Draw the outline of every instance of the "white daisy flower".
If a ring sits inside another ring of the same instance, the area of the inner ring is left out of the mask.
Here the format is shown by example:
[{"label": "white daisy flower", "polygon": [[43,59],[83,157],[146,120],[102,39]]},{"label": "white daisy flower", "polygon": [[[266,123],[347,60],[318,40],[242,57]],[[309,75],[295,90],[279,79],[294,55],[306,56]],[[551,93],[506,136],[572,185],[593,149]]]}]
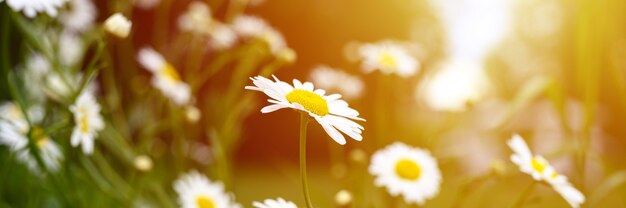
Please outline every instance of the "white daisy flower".
[{"label": "white daisy flower", "polygon": [[167,62],[163,56],[151,48],[142,48],[138,55],[138,61],[148,70],[153,73],[152,84],[158,89],[167,97],[171,99],[176,104],[181,106],[189,103],[191,98],[191,93],[190,88],[186,83],[182,81],[180,76],[176,70],[171,64]]},{"label": "white daisy flower", "polygon": [[15,152],[21,150],[27,146],[28,142],[27,134],[30,128],[27,121],[19,107],[13,103],[7,102],[0,105],[0,144],[8,146],[11,150]]},{"label": "white daisy flower", "polygon": [[100,114],[101,106],[97,103],[96,99],[90,90],[84,90],[78,97],[74,105],[70,106],[70,110],[74,116],[74,121],[76,125],[73,130],[71,137],[71,145],[75,147],[82,144],[82,149],[85,154],[90,154],[93,152],[94,140],[100,130],[104,129],[105,124]]},{"label": "white daisy flower", "polygon": [[521,171],[530,175],[537,181],[544,181],[553,187],[555,191],[559,193],[571,206],[576,208],[585,202],[585,196],[568,181],[567,177],[559,174],[549,163],[546,159],[539,155],[533,156],[526,143],[520,135],[514,135],[508,142],[509,147],[515,152],[511,157],[511,161],[520,167],[520,171]]},{"label": "white daisy flower", "polygon": [[283,198],[277,198],[276,200],[272,199],[267,199],[262,202],[263,203],[255,201],[251,204],[256,208],[297,208],[296,204],[292,203],[294,202],[284,200]]},{"label": "white daisy flower", "polygon": [[120,38],[126,38],[129,34],[132,27],[132,22],[123,15],[120,13],[115,13],[105,20],[104,25],[105,31],[106,31]]},{"label": "white daisy flower", "polygon": [[178,201],[181,208],[231,208],[242,207],[235,202],[231,194],[225,192],[223,184],[220,182],[213,182],[201,174],[196,171],[192,171],[185,174],[176,180],[173,186],[178,195]]},{"label": "white daisy flower", "polygon": [[523,138],[516,134],[507,143],[509,147],[513,150],[514,154],[510,158],[512,162],[519,166],[521,172],[527,173],[533,177],[537,181],[545,180],[551,176],[554,170],[550,165],[546,159],[539,155],[532,155],[532,154]]},{"label": "white daisy flower", "polygon": [[[39,167],[36,160],[27,147],[29,141],[28,136],[30,128],[27,121],[19,107],[13,103],[5,103],[0,106],[0,144],[8,146],[11,151],[16,153],[16,159],[25,164],[32,171],[38,173],[40,172]],[[58,145],[43,133],[43,129],[39,128],[34,128],[32,134],[35,137],[36,145],[39,149],[42,159],[48,170],[55,172],[60,168],[60,160],[63,160],[63,156]],[[30,108],[28,113],[33,122],[38,122],[42,117],[36,108]]]},{"label": "white daisy flower", "polygon": [[[6,0],[8,6],[12,8],[16,12],[22,11],[27,17],[31,18],[35,17],[38,13],[42,12],[46,12],[49,16],[54,17],[56,16],[58,12],[57,9],[63,6],[67,0]],[[0,0],[1,3],[5,0]]]},{"label": "white daisy flower", "polygon": [[359,47],[359,53],[362,60],[363,60],[362,65],[363,70],[368,73],[379,69],[383,74],[397,74],[400,76],[407,77],[417,73],[420,67],[419,63],[406,49],[399,45],[389,42],[379,42],[381,43],[365,44]]},{"label": "white daisy flower", "polygon": [[419,205],[423,205],[427,199],[431,199],[437,195],[439,191],[442,178],[436,159],[432,157],[428,151],[420,148],[415,148],[399,142],[396,142],[373,154],[369,168],[369,172],[376,177],[374,183],[378,186],[384,186],[392,196],[402,195],[407,203],[415,203]]},{"label": "white daisy flower", "polygon": [[237,38],[236,33],[227,25],[220,23],[215,23],[215,24],[210,33],[211,37],[211,41],[210,42],[211,46],[219,50],[231,48],[236,42]]},{"label": "white daisy flower", "polygon": [[[36,146],[39,150],[40,156],[42,160],[48,171],[55,172],[59,171],[60,165],[60,161],[64,159],[63,155],[58,145],[51,139],[47,135],[43,134],[43,129],[39,128],[35,128],[33,134],[35,138],[36,142]],[[40,173],[40,169],[38,165],[35,157],[31,154],[29,149],[24,149],[17,152],[17,160],[27,165],[27,166],[31,171],[36,173]]]},{"label": "white daisy flower", "polygon": [[353,76],[339,69],[334,69],[330,67],[326,66],[319,66],[314,68],[310,75],[312,82],[321,88],[329,90],[335,90],[343,95],[347,98],[356,98],[360,96],[364,87],[363,81],[356,76]]},{"label": "white daisy flower", "polygon": [[245,38],[257,38],[267,43],[270,51],[271,52],[276,55],[282,50],[287,47],[286,42],[283,36],[280,32],[273,28],[260,18],[253,16],[242,15],[244,16],[238,16],[233,22],[233,29],[241,36]]},{"label": "white daisy flower", "polygon": [[70,0],[70,6],[69,10],[61,14],[59,18],[60,22],[69,30],[77,32],[83,32],[87,30],[92,28],[94,22],[97,16],[97,9],[91,0]]},{"label": "white daisy flower", "polygon": [[59,59],[62,64],[66,66],[72,66],[76,64],[83,58],[84,50],[84,46],[81,38],[73,33],[66,31],[61,33],[59,40],[58,46],[59,54]]},{"label": "white daisy flower", "polygon": [[349,107],[347,102],[340,99],[341,95],[337,94],[325,95],[325,91],[321,89],[315,90],[313,84],[309,82],[302,83],[296,79],[293,80],[293,86],[285,82],[280,81],[274,76],[275,81],[259,76],[251,78],[255,86],[246,86],[245,89],[259,91],[263,92],[272,99],[267,100],[272,104],[261,109],[261,113],[267,113],[286,108],[290,108],[306,112],[318,122],[333,140],[342,145],[346,143],[344,136],[339,131],[358,141],[362,140],[362,134],[363,127],[352,120],[357,120],[366,121],[359,117],[359,112]]},{"label": "white daisy flower", "polygon": [[202,2],[194,1],[189,4],[188,10],[179,17],[178,21],[178,25],[181,30],[198,34],[208,34],[213,26],[213,21],[211,11],[208,5]]}]

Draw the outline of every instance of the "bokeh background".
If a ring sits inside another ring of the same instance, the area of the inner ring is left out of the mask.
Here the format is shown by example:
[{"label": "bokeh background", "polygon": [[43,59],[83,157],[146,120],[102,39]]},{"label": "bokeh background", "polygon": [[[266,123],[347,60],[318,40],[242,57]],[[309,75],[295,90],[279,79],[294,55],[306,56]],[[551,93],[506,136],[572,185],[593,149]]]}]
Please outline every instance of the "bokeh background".
[{"label": "bokeh background", "polygon": [[[343,0],[294,1],[290,0],[255,0],[243,9],[243,13],[262,17],[284,36],[288,46],[297,53],[295,63],[282,65],[273,73],[282,80],[309,80],[312,69],[320,64],[335,67],[363,79],[364,88],[360,97],[346,100],[366,119],[363,142],[351,140],[344,146],[335,143],[316,123],[309,124],[308,149],[309,174],[313,200],[318,207],[336,207],[335,194],[344,188],[354,195],[353,207],[389,207],[395,201],[381,188],[373,187],[373,179],[367,172],[368,160],[372,153],[396,141],[428,149],[438,161],[443,177],[440,195],[427,202],[426,207],[507,207],[532,180],[510,162],[506,140],[516,132],[525,137],[534,151],[544,156],[586,194],[588,207],[626,207],[626,131],[623,120],[626,113],[626,2],[617,0],[592,1],[542,0]],[[222,70],[193,93],[203,118],[197,123],[178,126],[186,133],[184,149],[188,158],[171,158],[169,154],[178,144],[173,144],[174,132],[154,133],[150,141],[145,141],[139,124],[168,122],[167,104],[152,104],[156,99],[148,81],[150,74],[136,63],[136,51],[143,46],[153,46],[177,66],[185,66],[189,53],[176,58],[166,52],[181,47],[192,52],[193,41],[180,38],[176,20],[188,7],[190,0],[162,0],[158,6],[150,10],[137,9],[122,1],[96,1],[99,22],[105,19],[114,11],[123,10],[133,22],[133,32],[128,40],[107,39],[111,74],[99,76],[106,108],[123,110],[106,110],[112,119],[128,120],[129,125],[114,123],[129,132],[127,140],[137,146],[136,152],[150,155],[155,162],[154,173],[142,175],[133,172],[123,160],[112,159],[115,151],[101,150],[123,177],[133,175],[132,183],[147,184],[157,180],[174,200],[168,184],[180,171],[193,168],[207,172],[210,177],[224,180],[239,202],[248,207],[251,202],[269,198],[282,197],[303,205],[298,166],[298,150],[299,114],[287,109],[268,114],[259,113],[267,98],[259,93],[245,90],[230,78],[237,64],[224,65]],[[357,45],[387,40],[402,42],[420,62],[420,70],[415,76],[407,77],[364,72],[355,57]],[[230,106],[220,102],[224,92],[231,92],[234,86],[247,96],[238,101],[248,113],[230,136],[238,139],[227,148],[228,164],[224,165],[216,159],[216,135],[212,131],[226,120],[220,112],[230,112]],[[531,194],[526,207],[567,207],[567,203],[549,187],[539,187]],[[231,0],[206,0],[215,18],[224,21]],[[202,52],[201,59],[209,66],[220,54],[210,52]],[[19,184],[5,185],[2,193],[5,201],[14,202],[16,196],[6,190]],[[23,39],[13,34],[13,45],[1,45],[19,52],[18,42]],[[156,109],[151,117],[140,113],[146,105]],[[194,76],[184,67],[177,67],[185,77]],[[19,64],[18,58],[8,61],[11,67]],[[4,92],[2,98],[9,101],[10,95]],[[144,175],[147,180],[134,180]]]}]

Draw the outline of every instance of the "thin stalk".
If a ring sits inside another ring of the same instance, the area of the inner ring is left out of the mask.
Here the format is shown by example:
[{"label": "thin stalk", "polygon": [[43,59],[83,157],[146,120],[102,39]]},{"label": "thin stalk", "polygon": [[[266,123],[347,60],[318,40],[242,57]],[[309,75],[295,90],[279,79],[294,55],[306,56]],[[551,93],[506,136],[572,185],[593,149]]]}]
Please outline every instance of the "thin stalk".
[{"label": "thin stalk", "polygon": [[513,205],[512,208],[517,208],[522,207],[522,206],[530,194],[534,187],[537,183],[536,181],[533,181],[518,197],[516,201]]},{"label": "thin stalk", "polygon": [[300,173],[303,186],[303,190],[305,198],[305,201],[308,208],[312,208],[313,206],[311,201],[309,192],[308,187],[308,183],[306,169],[306,143],[307,125],[309,121],[309,116],[305,113],[301,113],[300,124]]}]

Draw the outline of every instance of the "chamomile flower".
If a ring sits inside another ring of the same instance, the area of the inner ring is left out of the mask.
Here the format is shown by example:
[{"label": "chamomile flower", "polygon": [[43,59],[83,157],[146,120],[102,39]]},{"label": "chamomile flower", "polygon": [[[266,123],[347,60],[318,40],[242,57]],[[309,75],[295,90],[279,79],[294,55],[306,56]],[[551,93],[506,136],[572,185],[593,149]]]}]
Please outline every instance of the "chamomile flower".
[{"label": "chamomile flower", "polygon": [[83,58],[84,52],[84,45],[81,38],[75,34],[71,32],[66,31],[60,34],[59,41],[59,47],[58,49],[59,59],[62,64],[66,66],[72,66],[76,64]]},{"label": "chamomile flower", "polygon": [[513,150],[514,154],[510,158],[512,162],[519,166],[521,172],[523,172],[532,176],[534,180],[539,181],[549,178],[554,171],[552,167],[546,159],[539,155],[532,155],[532,154],[523,138],[516,134],[508,141],[508,146]]},{"label": "chamomile flower", "polygon": [[326,66],[319,66],[314,68],[310,75],[313,83],[322,88],[329,90],[334,90],[342,94],[347,98],[355,98],[360,96],[362,91],[364,87],[363,81],[357,77],[349,74],[341,70],[336,69]]},{"label": "chamomile flower", "polygon": [[197,1],[189,3],[188,10],[179,17],[178,21],[178,25],[181,30],[198,34],[208,34],[211,29],[213,22],[212,16],[211,15],[211,11],[207,4]]},{"label": "chamomile flower", "polygon": [[228,25],[220,23],[215,23],[215,24],[210,33],[210,45],[215,48],[219,50],[227,49],[232,47],[236,42],[237,38],[236,34]]},{"label": "chamomile flower", "polygon": [[190,172],[185,174],[175,181],[174,188],[178,195],[178,200],[180,207],[185,208],[231,208],[242,207],[235,202],[231,194],[225,192],[223,184],[220,182],[214,182],[194,170]]},{"label": "chamomile flower", "polygon": [[267,199],[262,202],[263,203],[255,201],[251,204],[256,208],[297,208],[296,204],[292,203],[294,202],[284,200],[283,198],[277,198],[276,200],[272,199]]},{"label": "chamomile flower", "polygon": [[86,90],[80,94],[76,100],[75,104],[69,107],[74,116],[74,121],[76,125],[73,130],[71,137],[71,144],[74,148],[81,144],[84,154],[90,154],[93,152],[94,140],[100,130],[104,129],[105,124],[100,114],[101,106],[97,103],[96,99],[90,90]]},{"label": "chamomile flower", "polygon": [[419,70],[420,64],[406,49],[399,45],[389,42],[379,42],[381,43],[365,44],[359,47],[358,51],[362,60],[362,69],[367,73],[378,70],[385,74],[396,74],[403,77],[407,77],[413,75]]},{"label": "chamomile flower", "polygon": [[576,208],[585,202],[585,196],[568,181],[567,177],[560,174],[552,167],[546,159],[539,155],[532,155],[526,143],[520,135],[514,135],[508,142],[509,147],[515,152],[511,157],[511,161],[520,167],[520,171],[521,171],[530,175],[537,181],[544,181],[548,184],[567,201],[569,205]]},{"label": "chamomile flower", "polygon": [[167,62],[163,56],[151,48],[144,48],[139,51],[138,60],[148,71],[153,72],[152,85],[161,91],[165,96],[169,98],[178,105],[184,105],[189,103],[191,98],[191,92],[189,87],[186,83],[182,81],[180,76],[176,70],[171,64]]},{"label": "chamomile flower", "polygon": [[255,86],[246,86],[245,89],[259,91],[263,92],[272,99],[267,100],[272,104],[261,109],[261,113],[268,113],[285,108],[290,108],[305,112],[316,120],[323,128],[333,140],[342,145],[346,143],[344,136],[339,131],[358,141],[362,140],[362,134],[363,127],[352,120],[365,120],[359,117],[359,112],[349,107],[347,102],[340,99],[342,95],[336,94],[326,95],[325,91],[321,89],[315,90],[313,84],[309,82],[303,83],[296,79],[293,80],[293,86],[274,77],[274,81],[260,76],[251,78]]},{"label": "chamomile flower", "polygon": [[[31,128],[19,107],[13,103],[5,103],[0,106],[0,144],[8,146],[10,150],[16,154],[16,159],[27,166],[32,172],[39,173],[40,171],[37,163],[27,146],[29,141],[28,135]],[[39,128],[34,128],[32,131],[33,141],[37,141],[35,145],[39,150],[41,158],[46,166],[46,168],[52,172],[56,172],[59,168],[60,164],[60,160],[63,160],[63,156],[58,145],[43,133],[43,129]],[[33,122],[37,122],[41,120],[41,116],[37,108],[33,107],[28,111],[29,117]]]},{"label": "chamomile flower", "polygon": [[27,135],[30,127],[20,108],[13,103],[7,102],[0,105],[0,144],[7,146],[13,151],[15,152],[22,149],[27,146],[28,142]]},{"label": "chamomile flower", "polygon": [[97,16],[97,9],[91,0],[71,0],[69,6],[70,4],[70,9],[60,15],[59,20],[68,30],[78,32],[83,32],[91,28]]},{"label": "chamomile flower", "polygon": [[[63,6],[67,0],[6,0],[7,5],[11,8],[16,12],[23,12],[27,17],[31,18],[35,17],[39,13],[46,12],[49,16],[54,17],[56,16],[58,12],[57,9]],[[4,0],[0,0],[0,2],[6,1]]]},{"label": "chamomile flower", "polygon": [[287,47],[286,41],[283,36],[280,32],[273,28],[260,18],[252,16],[243,15],[236,18],[233,22],[233,28],[238,34],[244,38],[255,38],[259,39],[268,44],[268,48],[272,54],[277,55],[281,51]]},{"label": "chamomile flower", "polygon": [[115,13],[105,20],[104,25],[105,31],[106,31],[120,38],[126,38],[129,34],[132,27],[132,22],[123,15],[120,13]]},{"label": "chamomile flower", "polygon": [[442,178],[436,159],[432,157],[428,151],[420,148],[415,148],[399,142],[396,142],[373,154],[371,163],[369,167],[369,172],[376,177],[374,183],[378,186],[384,186],[392,196],[402,195],[406,203],[415,203],[420,205],[424,204],[426,200],[435,197],[439,191]]},{"label": "chamomile flower", "polygon": [[[37,147],[41,158],[48,171],[57,172],[60,166],[60,161],[64,158],[62,153],[58,145],[49,137],[43,133],[43,129],[39,128],[35,128],[32,134],[36,142],[35,147]],[[17,155],[17,160],[27,165],[30,170],[36,173],[40,173],[40,170],[36,160],[31,154],[29,149],[24,149],[19,151]]]}]

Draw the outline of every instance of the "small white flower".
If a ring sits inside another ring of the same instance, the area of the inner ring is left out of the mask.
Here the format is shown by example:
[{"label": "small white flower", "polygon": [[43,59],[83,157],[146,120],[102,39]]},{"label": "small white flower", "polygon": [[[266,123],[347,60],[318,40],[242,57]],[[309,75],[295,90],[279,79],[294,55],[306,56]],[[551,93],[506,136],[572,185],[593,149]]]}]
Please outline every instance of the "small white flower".
[{"label": "small white flower", "polygon": [[[54,17],[56,16],[58,12],[57,9],[63,6],[67,0],[6,0],[8,6],[12,8],[16,12],[22,11],[27,17],[31,18],[35,17],[38,13],[42,12],[46,12],[49,16]],[[5,0],[0,0],[1,3]]]},{"label": "small white flower", "polygon": [[396,74],[400,76],[406,77],[416,74],[420,67],[419,62],[404,48],[400,45],[389,42],[378,42],[380,43],[369,44],[365,44],[359,47],[359,53],[363,61],[362,66],[363,70],[368,73],[379,69],[383,74]]},{"label": "small white flower", "polygon": [[140,155],[136,157],[135,158],[133,162],[135,167],[135,168],[141,171],[147,171],[151,170],[153,166],[153,162],[151,158],[149,156],[145,155]]},{"label": "small white flower", "polygon": [[508,146],[512,149],[514,153],[510,158],[512,162],[519,166],[521,172],[527,173],[532,176],[534,180],[540,181],[549,178],[554,171],[546,159],[539,155],[532,155],[526,143],[522,138],[522,137],[516,134],[507,142]]},{"label": "small white flower", "polygon": [[233,22],[233,27],[236,32],[241,36],[245,38],[256,38],[261,40],[268,44],[269,50],[275,55],[279,53],[283,49],[288,47],[284,38],[280,32],[273,28],[260,18],[253,16],[242,15],[244,16],[238,16]]},{"label": "small white flower", "polygon": [[585,196],[578,190],[572,186],[567,179],[567,177],[559,174],[549,163],[546,159],[539,155],[535,155],[533,156],[526,143],[520,135],[514,135],[508,142],[509,147],[515,152],[511,157],[511,161],[520,167],[520,171],[521,171],[530,175],[537,181],[544,181],[553,187],[555,191],[559,193],[572,207],[577,208],[585,202]]},{"label": "small white flower", "polygon": [[204,208],[208,207],[213,208],[231,208],[242,207],[235,202],[231,194],[225,192],[223,184],[220,182],[213,182],[201,174],[196,171],[192,171],[185,174],[176,180],[173,186],[178,196],[178,201],[181,208]]},{"label": "small white flower", "polygon": [[402,195],[407,203],[415,203],[420,205],[424,204],[426,200],[435,197],[439,191],[442,178],[436,159],[432,157],[428,151],[420,148],[415,148],[399,142],[396,142],[373,154],[371,163],[369,167],[369,172],[376,177],[374,183],[378,186],[384,186],[392,196]]},{"label": "small white flower", "polygon": [[27,121],[19,107],[13,103],[6,102],[0,105],[0,144],[8,146],[12,151],[16,152],[26,147],[28,143],[27,135],[30,128]]},{"label": "small white flower", "polygon": [[277,198],[276,200],[272,199],[267,199],[262,202],[263,203],[255,201],[252,203],[255,208],[297,208],[296,204],[292,203],[294,202],[284,200],[283,198]]},{"label": "small white flower", "polygon": [[[13,152],[17,155],[16,159],[26,165],[33,172],[40,173],[39,167],[34,157],[30,152],[27,146],[29,141],[28,134],[31,127],[29,126],[27,121],[19,107],[13,103],[5,103],[0,106],[0,144],[8,146],[12,152]],[[43,129],[39,128],[34,128],[32,134],[36,143],[35,147],[39,148],[40,155],[46,168],[52,172],[56,172],[60,166],[60,160],[63,160],[63,156],[58,145],[43,133]],[[31,108],[28,112],[31,121],[37,122],[43,118],[39,115],[37,108]]]},{"label": "small white flower", "polygon": [[198,34],[208,34],[212,27],[213,21],[212,16],[210,9],[208,5],[202,2],[194,1],[189,4],[188,10],[179,17],[178,21],[178,25],[181,30]]},{"label": "small white flower", "polygon": [[71,137],[71,145],[75,147],[82,144],[82,149],[85,154],[90,154],[93,152],[94,140],[100,130],[104,129],[105,124],[100,114],[101,106],[97,103],[96,99],[90,90],[84,90],[78,97],[74,105],[70,106],[70,110],[74,116],[74,121],[76,125],[73,130]]},{"label": "small white flower", "polygon": [[62,64],[66,66],[72,66],[78,63],[83,57],[84,52],[84,48],[83,43],[81,38],[70,32],[66,31],[60,34],[59,41],[59,59]]},{"label": "small white flower", "polygon": [[91,0],[70,0],[70,6],[69,10],[61,14],[59,18],[60,22],[69,30],[77,32],[83,32],[87,30],[92,28],[94,22],[97,16],[97,9]]},{"label": "small white flower", "polygon": [[330,67],[326,66],[319,66],[314,68],[310,75],[312,82],[321,88],[329,90],[333,90],[339,92],[347,98],[356,98],[360,96],[362,91],[364,87],[363,81],[357,77],[349,74],[339,69],[334,69]]},{"label": "small white flower", "polygon": [[335,194],[335,204],[339,206],[340,207],[345,207],[349,206],[352,202],[353,198],[351,193],[349,191],[345,190],[341,190]]},{"label": "small white flower", "polygon": [[237,38],[236,33],[227,25],[220,23],[215,23],[215,24],[210,33],[211,37],[211,40],[210,45],[219,50],[231,48],[236,42]]},{"label": "small white flower", "polygon": [[180,76],[176,70],[171,64],[167,62],[163,56],[151,48],[142,48],[138,55],[138,61],[148,70],[153,73],[152,83],[154,87],[160,90],[165,96],[169,98],[178,105],[184,105],[189,103],[191,98],[191,92],[189,87],[186,83],[182,81]]},{"label": "small white flower", "polygon": [[315,90],[313,84],[309,82],[302,83],[296,79],[293,80],[293,86],[274,77],[275,81],[259,76],[251,78],[255,86],[246,86],[245,89],[259,91],[263,92],[272,99],[267,100],[272,104],[261,109],[261,113],[267,113],[286,108],[290,108],[306,112],[310,116],[316,120],[333,140],[342,145],[346,143],[344,136],[339,131],[358,141],[362,140],[362,134],[363,127],[352,120],[365,120],[359,117],[359,112],[349,107],[347,102],[340,99],[342,95],[336,94],[326,95],[325,91],[321,89]]},{"label": "small white flower", "polygon": [[120,38],[126,38],[129,34],[133,23],[120,13],[115,13],[105,20],[104,25],[105,30],[110,33]]}]

